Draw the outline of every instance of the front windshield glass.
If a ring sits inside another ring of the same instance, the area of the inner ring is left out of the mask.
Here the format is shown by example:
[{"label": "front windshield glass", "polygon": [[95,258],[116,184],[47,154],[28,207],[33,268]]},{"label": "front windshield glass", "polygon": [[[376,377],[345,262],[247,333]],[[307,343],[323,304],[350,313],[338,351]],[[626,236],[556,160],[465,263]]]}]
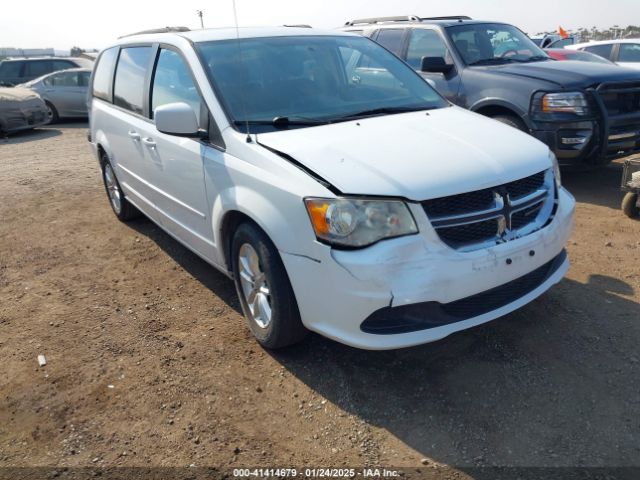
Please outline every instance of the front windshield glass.
[{"label": "front windshield glass", "polygon": [[517,62],[526,62],[548,60],[549,58],[531,39],[518,29],[510,25],[502,24],[464,24],[447,28],[449,34],[453,43],[467,65],[484,65]]},{"label": "front windshield glass", "polygon": [[392,54],[372,41],[363,37],[331,36],[289,36],[217,41],[197,44],[197,49],[221,100],[236,127],[243,132],[248,122],[261,128],[251,127],[251,131],[268,131],[277,128],[303,127],[369,116],[445,107],[449,104],[441,96],[407,65]]}]

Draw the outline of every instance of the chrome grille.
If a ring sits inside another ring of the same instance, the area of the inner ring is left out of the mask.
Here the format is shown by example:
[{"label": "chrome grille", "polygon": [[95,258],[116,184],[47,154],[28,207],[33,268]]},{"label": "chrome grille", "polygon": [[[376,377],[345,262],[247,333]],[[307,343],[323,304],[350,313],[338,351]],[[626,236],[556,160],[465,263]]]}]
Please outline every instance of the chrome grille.
[{"label": "chrome grille", "polygon": [[522,179],[487,189],[424,201],[422,206],[441,240],[451,247],[463,251],[472,251],[519,238],[542,228],[550,219],[553,211],[555,198],[555,185],[552,170],[546,170]]}]

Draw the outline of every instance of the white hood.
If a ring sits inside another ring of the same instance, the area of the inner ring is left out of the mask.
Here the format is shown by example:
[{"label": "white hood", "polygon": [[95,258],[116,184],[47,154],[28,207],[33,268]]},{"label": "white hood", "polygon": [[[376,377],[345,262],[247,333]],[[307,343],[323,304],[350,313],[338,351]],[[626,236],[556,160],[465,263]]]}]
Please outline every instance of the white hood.
[{"label": "white hood", "polygon": [[498,122],[456,107],[428,111],[381,116],[334,124],[259,134],[257,142],[290,156],[332,184],[343,193],[369,195],[396,196],[418,201],[491,187],[531,175],[551,167],[548,147],[530,136]]}]

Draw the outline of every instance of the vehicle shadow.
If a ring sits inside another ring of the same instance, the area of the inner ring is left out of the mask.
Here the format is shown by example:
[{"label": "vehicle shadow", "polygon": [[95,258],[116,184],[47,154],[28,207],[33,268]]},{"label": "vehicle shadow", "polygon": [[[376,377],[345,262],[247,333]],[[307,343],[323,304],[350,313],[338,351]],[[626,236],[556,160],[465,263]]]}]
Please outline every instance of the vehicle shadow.
[{"label": "vehicle shadow", "polygon": [[49,126],[58,126],[64,128],[88,128],[88,119],[84,118],[63,118],[65,119],[60,119],[55,123],[49,124]]},{"label": "vehicle shadow", "polygon": [[[482,326],[450,336],[438,342],[402,350],[374,352],[355,349],[312,334],[301,344],[284,350],[267,352],[287,371],[338,408],[393,436],[416,453],[414,458],[400,462],[419,464],[421,458],[455,467],[476,479],[492,478],[495,472],[478,468],[496,466],[545,467],[591,467],[638,466],[640,429],[640,366],[637,346],[640,341],[640,304],[630,298],[636,294],[632,286],[618,278],[593,274],[585,284],[567,278],[540,298],[516,312]],[[232,281],[199,258],[150,221],[143,219],[128,223],[133,230],[153,241],[186,271],[238,313],[242,314]]]},{"label": "vehicle shadow", "polygon": [[9,134],[8,137],[0,137],[0,145],[19,144],[42,140],[58,136],[62,134],[62,132],[56,128],[46,127],[40,127],[30,130],[25,130]]},{"label": "vehicle shadow", "polygon": [[148,238],[158,245],[159,247],[188,273],[238,313],[242,315],[241,307],[237,297],[233,281],[178,242],[147,218],[140,218],[127,223],[128,226],[138,233]]},{"label": "vehicle shadow", "polygon": [[607,276],[593,276],[587,284],[566,280],[526,307],[503,318],[434,343],[403,350],[372,352],[350,348],[314,335],[301,345],[270,354],[302,382],[340,408],[373,426],[384,429],[416,452],[415,465],[424,457],[465,471],[474,478],[483,478],[477,466],[586,466],[637,465],[640,409],[637,394],[640,388],[637,347],[640,336],[640,305],[619,295],[633,295],[632,286]]},{"label": "vehicle shadow", "polygon": [[575,197],[578,202],[593,204],[611,208],[619,210],[624,193],[620,189],[623,166],[622,161],[616,161],[601,169],[590,171],[568,171],[562,173],[562,180],[563,186],[569,190]]}]

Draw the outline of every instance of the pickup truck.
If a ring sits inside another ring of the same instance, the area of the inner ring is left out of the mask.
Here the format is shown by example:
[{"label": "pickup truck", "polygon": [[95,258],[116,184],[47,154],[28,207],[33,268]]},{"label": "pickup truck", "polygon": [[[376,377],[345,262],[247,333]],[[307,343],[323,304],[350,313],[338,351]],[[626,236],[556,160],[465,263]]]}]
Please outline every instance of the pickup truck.
[{"label": "pickup truck", "polygon": [[[340,29],[369,37],[397,55],[415,69],[453,103],[525,131],[547,144],[556,155],[562,167],[579,167],[604,165],[615,159],[640,151],[640,72],[609,65],[575,61],[555,61],[529,39],[521,30],[509,24],[474,20],[463,16],[427,18],[408,16],[362,19],[349,22]],[[375,65],[360,65],[358,75],[379,75]]]}]

